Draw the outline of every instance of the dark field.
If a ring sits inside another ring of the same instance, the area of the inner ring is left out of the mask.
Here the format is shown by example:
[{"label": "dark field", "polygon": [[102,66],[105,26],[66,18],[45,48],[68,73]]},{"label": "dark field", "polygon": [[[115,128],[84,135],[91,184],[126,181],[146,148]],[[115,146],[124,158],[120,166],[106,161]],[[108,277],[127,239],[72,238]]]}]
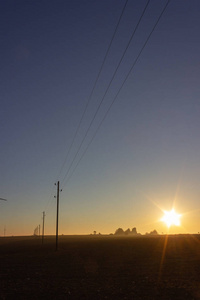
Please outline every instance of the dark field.
[{"label": "dark field", "polygon": [[97,236],[73,237],[59,237],[59,251],[55,252],[55,237],[46,237],[42,247],[40,238],[26,237],[0,238],[0,299],[125,299],[200,299],[200,236],[186,235],[182,236],[163,236],[149,237],[145,236],[133,237]]}]

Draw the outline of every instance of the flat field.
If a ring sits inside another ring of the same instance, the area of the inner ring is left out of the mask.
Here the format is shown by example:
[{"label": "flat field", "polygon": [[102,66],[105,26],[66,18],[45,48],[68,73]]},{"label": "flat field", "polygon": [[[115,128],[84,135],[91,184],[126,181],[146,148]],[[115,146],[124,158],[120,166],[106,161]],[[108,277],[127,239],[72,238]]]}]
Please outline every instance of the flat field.
[{"label": "flat field", "polygon": [[10,237],[0,238],[0,299],[117,299],[189,299],[200,299],[200,235],[179,235],[175,236],[145,236],[127,237],[105,236],[59,236],[59,250],[55,252],[55,237],[45,237],[43,246],[39,237]]}]

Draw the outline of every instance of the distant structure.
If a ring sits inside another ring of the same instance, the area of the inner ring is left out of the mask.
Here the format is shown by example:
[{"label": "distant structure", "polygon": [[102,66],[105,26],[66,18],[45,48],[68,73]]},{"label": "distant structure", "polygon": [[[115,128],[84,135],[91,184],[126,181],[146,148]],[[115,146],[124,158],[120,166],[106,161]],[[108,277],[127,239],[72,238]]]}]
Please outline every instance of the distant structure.
[{"label": "distant structure", "polygon": [[35,236],[39,236],[39,232],[40,230],[39,229],[40,225],[38,225],[34,230],[33,236],[34,235]]}]

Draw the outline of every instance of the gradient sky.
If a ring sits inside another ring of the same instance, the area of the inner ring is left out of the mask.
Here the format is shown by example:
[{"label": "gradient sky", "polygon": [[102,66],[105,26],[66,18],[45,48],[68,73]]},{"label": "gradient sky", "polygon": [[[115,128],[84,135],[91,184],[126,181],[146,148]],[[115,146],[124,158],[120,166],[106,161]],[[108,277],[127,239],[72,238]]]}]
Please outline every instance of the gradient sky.
[{"label": "gradient sky", "polygon": [[130,68],[142,47],[167,1],[161,0],[152,0],[149,5],[105,98],[98,114],[69,173],[70,179],[66,177],[67,171],[92,118],[104,94],[109,82],[140,16],[147,2],[142,0],[129,0],[114,40],[74,144],[65,164],[65,159],[115,29],[124,5],[125,0],[54,0],[17,0],[1,0],[0,6],[1,54],[1,107],[0,114],[1,136],[1,152],[0,197],[8,199],[7,203],[0,200],[0,236],[6,230],[6,235],[30,235],[38,224],[42,224],[42,211],[46,211],[45,228],[46,234],[55,234],[56,214],[56,187],[54,183],[59,179],[61,184],[59,234],[86,234],[94,232],[111,233],[119,227],[125,229],[135,227],[142,234],[156,229],[159,233],[168,231],[166,225],[159,221],[163,215],[162,210],[169,210],[174,206],[176,211],[183,215],[181,219],[181,227],[171,227],[170,233],[196,233],[200,231],[199,205],[200,195],[200,133],[200,0],[174,0],[170,2],[160,21],[97,134],[72,175],[73,170],[95,132],[104,114],[116,95]]}]

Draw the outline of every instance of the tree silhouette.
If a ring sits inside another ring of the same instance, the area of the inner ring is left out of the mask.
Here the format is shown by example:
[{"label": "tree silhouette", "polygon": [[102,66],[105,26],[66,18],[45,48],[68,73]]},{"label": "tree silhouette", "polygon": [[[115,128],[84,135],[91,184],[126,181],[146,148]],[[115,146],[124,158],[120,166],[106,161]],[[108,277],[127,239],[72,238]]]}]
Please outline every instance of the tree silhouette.
[{"label": "tree silhouette", "polygon": [[137,231],[135,226],[134,229],[133,227],[131,233],[133,234],[137,234]]},{"label": "tree silhouette", "polygon": [[115,232],[115,235],[124,235],[124,230],[122,228],[118,228]]},{"label": "tree silhouette", "polygon": [[124,234],[127,235],[129,235],[131,232],[129,228],[126,230],[125,230]]}]

